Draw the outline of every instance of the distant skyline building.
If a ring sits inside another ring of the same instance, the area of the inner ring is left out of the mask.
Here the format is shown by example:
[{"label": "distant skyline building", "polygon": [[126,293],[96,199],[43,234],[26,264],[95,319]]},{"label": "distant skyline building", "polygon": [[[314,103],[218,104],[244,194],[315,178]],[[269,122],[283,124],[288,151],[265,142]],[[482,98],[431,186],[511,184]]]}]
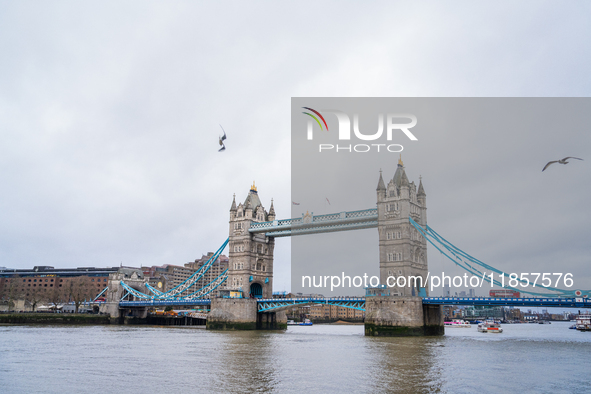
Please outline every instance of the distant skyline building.
[{"label": "distant skyline building", "polygon": [[449,285],[444,285],[443,288],[443,297],[450,297],[451,295],[451,289]]}]

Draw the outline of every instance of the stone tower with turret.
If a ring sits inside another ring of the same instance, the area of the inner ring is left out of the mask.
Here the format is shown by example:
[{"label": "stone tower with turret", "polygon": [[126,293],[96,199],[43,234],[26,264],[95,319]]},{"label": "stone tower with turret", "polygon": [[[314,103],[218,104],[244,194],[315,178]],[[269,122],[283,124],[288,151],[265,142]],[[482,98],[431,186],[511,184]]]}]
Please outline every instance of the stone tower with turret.
[{"label": "stone tower with turret", "polygon": [[[425,282],[428,273],[427,250],[426,239],[410,224],[409,217],[424,227],[427,223],[426,196],[421,179],[419,183],[418,190],[414,182],[409,182],[402,160],[400,158],[393,178],[385,185],[381,171],[377,189],[378,224],[379,240],[380,272],[380,283],[384,285],[392,285],[397,277],[404,276],[407,281],[406,286],[389,286],[391,295],[410,296],[420,296],[420,289],[408,283],[408,277],[413,276],[421,276],[423,280],[423,287],[428,288]],[[398,283],[402,284],[404,280],[400,279]],[[392,277],[388,283],[388,277]]]},{"label": "stone tower with turret", "polygon": [[275,213],[272,200],[268,213],[264,208],[259,198],[254,182],[244,202],[236,205],[235,196],[230,210],[229,247],[229,273],[225,288],[242,290],[245,298],[272,298],[274,237],[265,237],[264,233],[252,234],[248,230],[252,222],[263,222],[275,220]]}]

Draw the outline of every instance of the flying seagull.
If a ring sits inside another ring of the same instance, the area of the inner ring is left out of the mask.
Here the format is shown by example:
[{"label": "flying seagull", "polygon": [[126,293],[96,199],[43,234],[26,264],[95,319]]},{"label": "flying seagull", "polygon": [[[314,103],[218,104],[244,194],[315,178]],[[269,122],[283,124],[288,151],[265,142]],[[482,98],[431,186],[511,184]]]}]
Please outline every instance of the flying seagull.
[{"label": "flying seagull", "polygon": [[554,163],[567,164],[568,164],[568,159],[573,159],[582,160],[584,159],[573,157],[566,157],[560,160],[548,162],[543,169],[542,172],[552,164]]},{"label": "flying seagull", "polygon": [[219,137],[219,145],[222,147],[217,151],[220,152],[221,152],[225,150],[226,149],[224,144],[223,141],[226,140],[226,135],[225,131],[221,125],[220,123],[220,126],[222,129],[224,133],[223,136]]}]

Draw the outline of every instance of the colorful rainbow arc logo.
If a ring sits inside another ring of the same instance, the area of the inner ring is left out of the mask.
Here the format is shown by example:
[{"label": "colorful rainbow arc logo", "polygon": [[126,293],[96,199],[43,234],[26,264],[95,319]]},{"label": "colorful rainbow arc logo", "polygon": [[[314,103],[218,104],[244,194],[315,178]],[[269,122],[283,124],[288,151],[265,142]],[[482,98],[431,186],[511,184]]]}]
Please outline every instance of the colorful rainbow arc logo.
[{"label": "colorful rainbow arc logo", "polygon": [[[321,118],[326,128],[328,132],[328,127],[326,122],[323,116],[317,111],[311,108],[307,107],[301,107],[303,108],[313,112]],[[323,129],[322,125],[317,117],[307,112],[301,112],[313,118],[319,125],[321,129],[322,131]]]}]

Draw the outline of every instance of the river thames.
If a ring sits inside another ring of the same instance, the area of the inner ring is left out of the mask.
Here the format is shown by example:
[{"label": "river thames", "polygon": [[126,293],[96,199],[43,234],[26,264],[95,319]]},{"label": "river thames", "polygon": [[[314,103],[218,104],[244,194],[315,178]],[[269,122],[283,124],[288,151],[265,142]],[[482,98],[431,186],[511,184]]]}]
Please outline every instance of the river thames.
[{"label": "river thames", "polygon": [[478,333],[476,328],[447,328],[444,337],[372,338],[363,336],[363,325],[333,325],[291,326],[284,332],[256,331],[216,332],[194,327],[116,326],[0,326],[0,391],[4,393],[109,393],[248,392],[289,393],[305,392],[416,393],[485,393],[518,392],[555,393],[591,392],[590,358],[591,352],[591,333],[567,329],[571,323],[553,323],[549,325],[529,324],[503,325],[503,334]]}]

